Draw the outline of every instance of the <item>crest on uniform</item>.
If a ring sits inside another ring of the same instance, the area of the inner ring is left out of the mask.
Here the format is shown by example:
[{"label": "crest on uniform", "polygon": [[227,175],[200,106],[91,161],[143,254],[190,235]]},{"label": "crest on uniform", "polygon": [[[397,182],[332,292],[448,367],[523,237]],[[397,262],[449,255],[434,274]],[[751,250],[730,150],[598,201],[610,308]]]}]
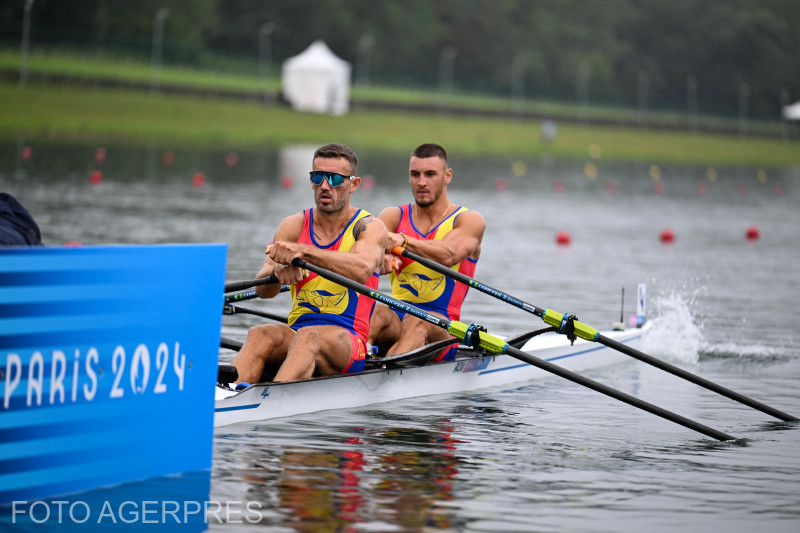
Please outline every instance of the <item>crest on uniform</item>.
[{"label": "crest on uniform", "polygon": [[416,297],[434,294],[434,298],[439,296],[441,293],[440,287],[442,287],[444,281],[444,277],[440,276],[433,278],[424,274],[402,272],[398,274],[399,286],[408,291]]},{"label": "crest on uniform", "polygon": [[347,306],[347,289],[334,293],[324,290],[303,290],[298,292],[297,296],[298,306],[306,308],[318,313],[333,314],[341,314]]}]

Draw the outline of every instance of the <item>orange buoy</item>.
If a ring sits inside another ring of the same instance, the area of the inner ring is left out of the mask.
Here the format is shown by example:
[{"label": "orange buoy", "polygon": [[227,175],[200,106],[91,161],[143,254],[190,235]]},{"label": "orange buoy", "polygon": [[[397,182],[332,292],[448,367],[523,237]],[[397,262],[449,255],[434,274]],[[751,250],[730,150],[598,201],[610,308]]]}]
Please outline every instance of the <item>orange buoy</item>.
[{"label": "orange buoy", "polygon": [[203,186],[205,182],[205,177],[203,173],[201,172],[197,172],[193,175],[192,182],[193,186],[197,188],[199,188]]},{"label": "orange buoy", "polygon": [[751,226],[747,229],[746,234],[746,238],[749,240],[757,240],[759,237],[759,231],[757,227],[755,226]]},{"label": "orange buoy", "polygon": [[556,243],[560,245],[569,245],[571,242],[571,235],[566,231],[559,231],[556,236]]},{"label": "orange buoy", "polygon": [[660,238],[662,242],[666,243],[670,243],[674,242],[675,238],[675,234],[674,233],[671,229],[667,228],[665,228],[661,233]]}]

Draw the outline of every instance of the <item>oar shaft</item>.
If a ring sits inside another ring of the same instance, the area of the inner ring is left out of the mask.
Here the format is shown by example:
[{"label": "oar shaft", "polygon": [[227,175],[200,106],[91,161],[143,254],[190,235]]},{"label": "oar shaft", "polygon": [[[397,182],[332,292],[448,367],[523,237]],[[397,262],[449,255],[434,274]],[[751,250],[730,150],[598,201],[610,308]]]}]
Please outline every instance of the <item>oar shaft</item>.
[{"label": "oar shaft", "polygon": [[264,311],[227,304],[223,308],[223,314],[235,315],[236,314],[248,314],[270,319],[284,323],[288,323],[288,317],[284,315],[279,315]]},{"label": "oar shaft", "polygon": [[[736,438],[619,391],[510,346],[497,336],[481,331],[479,333],[480,346],[493,353],[505,353],[522,361],[604,394],[708,436],[722,441],[736,440]],[[406,312],[416,317],[434,324],[446,330],[451,334],[463,339],[471,327],[458,321],[451,321],[428,313],[416,307],[387,296],[337,273],[312,265],[301,259],[294,259],[294,265],[308,270],[366,296]]]},{"label": "oar shaft", "polygon": [[[600,334],[597,330],[576,320],[574,324],[576,336],[590,341],[599,342],[646,363],[650,364],[677,376],[738,402],[785,421],[796,421],[800,419],[728,389],[661,360],[648,355]],[[564,316],[552,310],[545,310],[517,299],[498,290],[483,284],[461,273],[402,248],[396,246],[391,252],[413,260],[435,271],[450,277],[480,291],[495,297],[542,318],[548,324],[558,327]]]},{"label": "oar shaft", "polygon": [[715,439],[723,441],[737,440],[732,436],[635,397],[549,362],[512,347],[508,347],[506,353],[515,358],[586,387],[638,408],[698,432]]},{"label": "oar shaft", "polygon": [[460,272],[454,270],[434,261],[409,251],[400,247],[396,247],[391,251],[397,255],[406,257],[430,269],[450,277],[475,289],[495,297],[540,317],[544,316],[545,310],[517,299],[503,292],[482,283]]},{"label": "oar shaft", "polygon": [[268,284],[279,283],[278,278],[273,275],[267,277],[254,280],[242,281],[238,281],[227,283],[223,292],[227,293],[236,291],[240,291],[257,286]]},{"label": "oar shaft", "polygon": [[224,295],[224,304],[229,304],[233,302],[240,301],[248,300],[258,298],[258,296],[255,290],[246,291],[234,294]]},{"label": "oar shaft", "polygon": [[603,335],[598,335],[597,342],[644,362],[731,399],[775,417],[784,421],[797,421],[800,419],[748,397],[677,367]]}]

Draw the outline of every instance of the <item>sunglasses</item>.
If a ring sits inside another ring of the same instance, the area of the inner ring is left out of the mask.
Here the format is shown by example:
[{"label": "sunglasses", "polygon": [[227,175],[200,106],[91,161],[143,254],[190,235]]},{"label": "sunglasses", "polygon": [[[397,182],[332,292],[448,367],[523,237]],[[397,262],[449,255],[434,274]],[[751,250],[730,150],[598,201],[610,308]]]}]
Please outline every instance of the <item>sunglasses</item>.
[{"label": "sunglasses", "polygon": [[310,171],[310,179],[313,184],[318,186],[322,184],[327,177],[328,182],[331,187],[337,187],[342,185],[347,180],[352,180],[356,176],[344,176],[337,173],[322,171]]}]

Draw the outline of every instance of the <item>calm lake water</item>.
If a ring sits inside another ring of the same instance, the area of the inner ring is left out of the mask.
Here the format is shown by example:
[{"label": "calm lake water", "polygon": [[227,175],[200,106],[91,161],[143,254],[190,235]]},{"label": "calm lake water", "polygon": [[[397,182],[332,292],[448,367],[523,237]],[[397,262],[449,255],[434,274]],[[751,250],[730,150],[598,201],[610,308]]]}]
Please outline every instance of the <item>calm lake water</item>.
[{"label": "calm lake water", "polygon": [[[592,378],[747,441],[742,444],[717,443],[689,430],[556,377],[508,390],[485,390],[222,428],[217,430],[209,499],[256,504],[260,524],[212,524],[211,529],[266,531],[753,531],[797,532],[800,528],[800,425],[779,421],[634,360],[587,374]],[[620,318],[621,292],[625,288],[624,316],[634,312],[637,283],[647,283],[648,315],[654,326],[645,339],[644,351],[795,416],[800,415],[800,344],[796,323],[800,245],[800,169],[678,167],[593,161],[598,175],[587,179],[586,161],[517,160],[513,158],[471,160],[451,153],[455,177],[450,189],[451,201],[481,211],[488,224],[476,278],[539,307],[574,313],[584,322],[602,329]],[[0,190],[14,194],[39,221],[46,244],[228,242],[228,280],[252,279],[279,220],[313,202],[304,174],[310,165],[310,152],[303,148],[237,154],[236,160],[224,152],[175,152],[172,164],[164,163],[165,147],[109,148],[100,163],[94,147],[61,145],[33,146],[30,159],[20,157],[21,144],[0,145]],[[352,203],[373,212],[409,201],[406,157],[361,153],[360,173],[375,185],[357,192]],[[470,292],[462,312],[463,320],[480,322],[495,334],[512,335],[543,326],[539,319],[483,294]],[[243,338],[254,317],[240,316],[224,318],[224,334]],[[251,305],[285,314],[289,297]],[[563,247],[555,242],[558,231],[568,232],[572,243]],[[673,243],[660,242],[663,230],[673,231]],[[90,175],[101,170],[101,183],[91,184]],[[758,229],[759,239],[746,239],[749,228]],[[197,172],[204,173],[202,187],[192,180]]]}]

